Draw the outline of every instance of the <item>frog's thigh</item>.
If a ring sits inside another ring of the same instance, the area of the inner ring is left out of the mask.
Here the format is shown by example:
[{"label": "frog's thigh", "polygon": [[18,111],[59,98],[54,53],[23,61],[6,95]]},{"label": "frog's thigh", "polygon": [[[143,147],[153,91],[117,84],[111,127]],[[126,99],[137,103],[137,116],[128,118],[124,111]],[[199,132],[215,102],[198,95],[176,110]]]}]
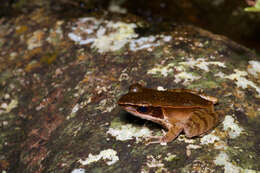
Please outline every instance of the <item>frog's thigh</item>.
[{"label": "frog's thigh", "polygon": [[191,115],[187,122],[184,125],[184,131],[187,137],[191,137],[200,135],[207,132],[208,131],[214,127],[215,127],[218,122],[218,115],[214,112],[209,109],[195,109],[195,110],[191,112]]},{"label": "frog's thigh", "polygon": [[179,123],[175,123],[177,124],[174,124],[170,127],[168,132],[167,132],[165,136],[164,135],[161,142],[170,142],[174,140],[183,130],[183,125]]}]

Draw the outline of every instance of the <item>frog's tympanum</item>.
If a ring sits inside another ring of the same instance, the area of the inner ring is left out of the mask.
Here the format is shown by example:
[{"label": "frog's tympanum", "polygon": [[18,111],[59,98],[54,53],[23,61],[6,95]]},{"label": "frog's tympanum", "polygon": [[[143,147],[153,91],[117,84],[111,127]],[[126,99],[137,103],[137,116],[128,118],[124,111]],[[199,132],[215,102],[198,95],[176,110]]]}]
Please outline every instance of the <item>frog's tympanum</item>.
[{"label": "frog's tympanum", "polygon": [[217,98],[205,95],[192,90],[184,89],[173,89],[164,91],[160,91],[153,89],[145,88],[139,84],[131,85],[127,94],[123,96],[119,99],[118,104],[124,108],[128,112],[138,117],[160,124],[165,127],[168,131],[165,136],[161,137],[152,137],[154,140],[149,143],[165,143],[169,142],[173,140],[183,131],[187,137],[201,136],[208,132],[218,124],[220,120],[220,118],[214,110],[214,104],[217,103]]}]

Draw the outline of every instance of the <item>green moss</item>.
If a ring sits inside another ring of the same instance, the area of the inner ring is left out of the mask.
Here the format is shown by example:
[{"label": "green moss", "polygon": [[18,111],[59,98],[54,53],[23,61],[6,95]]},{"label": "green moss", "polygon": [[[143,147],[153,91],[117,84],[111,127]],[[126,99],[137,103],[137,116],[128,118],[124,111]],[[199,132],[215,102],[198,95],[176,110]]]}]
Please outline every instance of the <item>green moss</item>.
[{"label": "green moss", "polygon": [[159,59],[164,56],[164,53],[162,47],[156,47],[153,52],[153,54],[155,57],[155,59],[153,60]]},{"label": "green moss", "polygon": [[174,154],[170,154],[168,155],[163,159],[169,162],[171,162],[175,160],[179,160],[179,158]]},{"label": "green moss", "polygon": [[[66,135],[70,136],[73,135],[76,131],[77,130],[81,128],[82,126],[83,128],[83,122],[79,122],[75,119],[76,120],[71,119],[67,121],[69,121],[69,122],[63,130],[63,135],[68,136]],[[87,125],[86,127],[88,127]]]},{"label": "green moss", "polygon": [[103,168],[93,168],[91,171],[91,172],[96,173],[103,173],[104,172]]},{"label": "green moss", "polygon": [[53,54],[48,54],[42,57],[40,61],[42,63],[51,64],[55,61],[57,57],[57,53],[51,53]]},{"label": "green moss", "polygon": [[6,82],[7,80],[13,76],[11,71],[10,70],[6,70],[0,73],[0,83]]},{"label": "green moss", "polygon": [[120,118],[117,117],[115,118],[111,121],[110,126],[112,128],[116,128],[121,126],[125,124],[121,121],[120,122]]},{"label": "green moss", "polygon": [[19,1],[15,1],[15,3],[13,5],[14,8],[19,10],[25,7],[26,7],[26,5],[30,4],[30,1],[28,0],[17,0]]},{"label": "green moss", "polygon": [[208,81],[202,80],[204,81],[198,81],[200,82],[196,81],[196,82],[189,85],[188,86],[187,88],[190,89],[201,89],[212,88],[216,88],[220,85],[216,82],[212,81]]}]

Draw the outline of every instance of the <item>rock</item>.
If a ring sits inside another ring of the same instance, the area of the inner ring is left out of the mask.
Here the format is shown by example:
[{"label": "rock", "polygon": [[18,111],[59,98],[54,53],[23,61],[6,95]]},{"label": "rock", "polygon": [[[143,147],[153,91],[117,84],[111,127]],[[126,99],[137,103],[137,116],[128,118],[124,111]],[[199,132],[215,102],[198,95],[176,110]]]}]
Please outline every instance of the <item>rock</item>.
[{"label": "rock", "polygon": [[[231,168],[238,172],[248,171],[255,172],[260,171],[260,164],[254,160],[259,160],[260,88],[259,58],[248,49],[222,36],[216,35],[202,29],[189,25],[176,25],[166,32],[154,32],[153,25],[130,14],[123,17],[113,15],[108,12],[86,14],[80,18],[61,19],[46,13],[41,7],[28,14],[22,14],[16,18],[2,18],[0,28],[0,68],[1,102],[0,106],[1,122],[1,150],[0,166],[3,171],[12,172],[148,172],[156,171],[167,172],[230,172]],[[224,121],[211,132],[203,137],[188,139],[181,135],[174,141],[165,145],[154,144],[145,146],[145,138],[151,134],[160,133],[162,128],[150,122],[133,117],[122,110],[117,105],[117,99],[126,92],[130,84],[139,82],[153,88],[186,88],[200,90],[219,99],[219,103],[216,107],[217,111],[225,116]],[[120,131],[122,135],[118,138]]]}]

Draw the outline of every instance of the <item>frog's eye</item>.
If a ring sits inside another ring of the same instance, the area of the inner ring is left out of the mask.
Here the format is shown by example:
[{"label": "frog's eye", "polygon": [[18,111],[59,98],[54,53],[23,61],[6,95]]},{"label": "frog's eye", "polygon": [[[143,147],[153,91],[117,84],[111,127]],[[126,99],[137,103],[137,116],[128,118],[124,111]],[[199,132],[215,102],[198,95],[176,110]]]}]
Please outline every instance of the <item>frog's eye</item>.
[{"label": "frog's eye", "polygon": [[148,110],[148,108],[146,107],[140,106],[142,107],[138,107],[137,111],[138,109],[138,112],[142,113],[146,113]]},{"label": "frog's eye", "polygon": [[137,83],[132,85],[129,87],[129,92],[133,92],[134,93],[138,92],[142,92],[142,87],[143,89],[142,85],[141,85]]}]

